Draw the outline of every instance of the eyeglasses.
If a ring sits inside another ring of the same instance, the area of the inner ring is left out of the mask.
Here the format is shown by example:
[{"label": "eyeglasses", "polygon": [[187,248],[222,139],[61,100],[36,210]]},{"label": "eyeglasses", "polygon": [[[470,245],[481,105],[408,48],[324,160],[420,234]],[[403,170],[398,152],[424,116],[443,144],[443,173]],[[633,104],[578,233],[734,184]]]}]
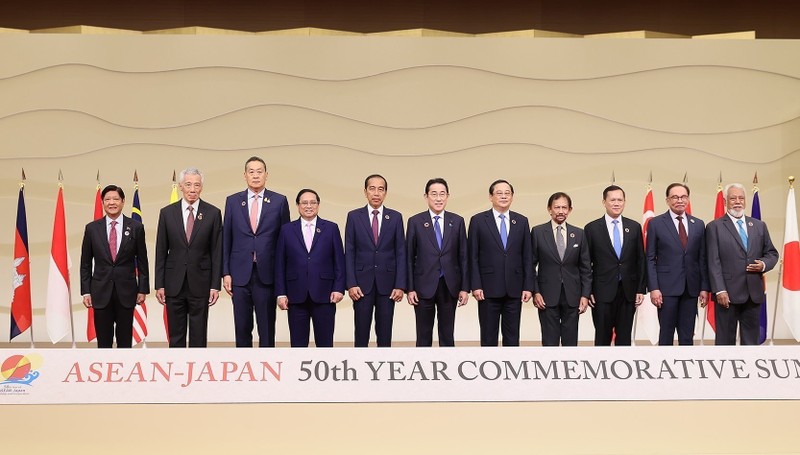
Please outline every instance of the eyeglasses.
[{"label": "eyeglasses", "polygon": [[677,195],[672,195],[674,196],[670,196],[669,199],[674,202],[681,201],[687,201],[689,200],[689,196],[687,195],[683,195],[679,196]]},{"label": "eyeglasses", "polygon": [[310,207],[318,205],[318,202],[314,200],[310,200],[312,201],[300,201],[299,204],[301,206],[308,206]]},{"label": "eyeglasses", "polygon": [[497,191],[493,193],[494,196],[499,197],[505,196],[508,197],[513,196],[513,193],[510,191]]},{"label": "eyeglasses", "polygon": [[427,193],[427,195],[432,198],[444,198],[448,196],[448,193],[446,192],[431,192]]}]

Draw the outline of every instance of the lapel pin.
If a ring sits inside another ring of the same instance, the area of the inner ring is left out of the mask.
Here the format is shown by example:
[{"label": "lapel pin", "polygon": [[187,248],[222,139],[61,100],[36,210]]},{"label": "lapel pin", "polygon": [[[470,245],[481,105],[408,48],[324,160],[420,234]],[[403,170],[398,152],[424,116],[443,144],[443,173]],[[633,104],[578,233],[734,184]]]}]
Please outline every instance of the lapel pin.
[{"label": "lapel pin", "polygon": [[320,228],[316,228],[316,233],[321,233],[321,232]]},{"label": "lapel pin", "polygon": [[197,219],[198,221],[202,220],[203,216],[203,214],[202,213],[198,213]]},{"label": "lapel pin", "polygon": [[425,222],[423,226],[426,228],[429,228],[430,226],[430,224],[426,222]]},{"label": "lapel pin", "polygon": [[695,223],[695,220],[691,218],[690,219],[689,221],[692,223]]},{"label": "lapel pin", "polygon": [[570,234],[570,238],[575,238],[575,233],[573,232],[571,233]]},{"label": "lapel pin", "polygon": [[580,246],[578,244],[574,244],[573,247],[573,248],[577,248]]},{"label": "lapel pin", "polygon": [[453,223],[451,222],[449,222],[448,225],[449,227],[453,227]]},{"label": "lapel pin", "polygon": [[390,217],[387,213],[387,215],[385,215],[385,219],[387,220],[391,218]]},{"label": "lapel pin", "polygon": [[514,219],[512,220],[511,221],[512,224],[516,224],[516,220]]},{"label": "lapel pin", "polygon": [[268,198],[266,198],[265,201],[268,205],[269,204],[271,203],[271,200]]},{"label": "lapel pin", "polygon": [[629,233],[630,232],[629,228],[625,228],[624,231],[625,233]]},{"label": "lapel pin", "polygon": [[241,203],[242,207],[245,207],[247,205],[246,201],[242,201]]},{"label": "lapel pin", "polygon": [[748,222],[748,226],[752,227],[753,226],[753,222]]},{"label": "lapel pin", "polygon": [[129,230],[126,230],[124,234],[125,236],[129,236],[130,234]]}]

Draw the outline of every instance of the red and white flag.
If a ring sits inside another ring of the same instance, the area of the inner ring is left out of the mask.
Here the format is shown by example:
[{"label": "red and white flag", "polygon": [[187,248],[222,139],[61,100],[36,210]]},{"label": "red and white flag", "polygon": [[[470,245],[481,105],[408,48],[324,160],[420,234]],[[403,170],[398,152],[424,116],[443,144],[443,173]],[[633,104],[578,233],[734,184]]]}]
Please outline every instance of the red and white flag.
[{"label": "red and white flag", "polygon": [[[722,186],[719,183],[717,190],[714,219],[720,218],[721,216],[725,215],[726,207]],[[715,306],[714,296],[711,294],[707,307],[707,314],[706,318],[708,323],[712,330],[716,331]]]},{"label": "red and white flag", "polygon": [[[649,293],[645,297],[643,304],[638,307],[637,326],[654,345],[658,344],[660,327],[658,319],[658,309],[651,303]],[[654,216],[654,203],[651,185],[648,185],[644,203],[642,221],[643,238],[646,247],[647,233],[647,228],[650,221]]]},{"label": "red and white flag", "polygon": [[59,182],[52,240],[46,306],[46,317],[48,333],[52,343],[56,343],[72,332],[71,303],[69,272],[71,265],[67,245],[65,213],[62,187]]},{"label": "red and white flag", "polygon": [[798,230],[794,189],[790,187],[787,199],[785,234],[783,253],[783,272],[780,295],[783,308],[783,317],[792,334],[796,340],[800,342],[800,244],[798,240]]}]

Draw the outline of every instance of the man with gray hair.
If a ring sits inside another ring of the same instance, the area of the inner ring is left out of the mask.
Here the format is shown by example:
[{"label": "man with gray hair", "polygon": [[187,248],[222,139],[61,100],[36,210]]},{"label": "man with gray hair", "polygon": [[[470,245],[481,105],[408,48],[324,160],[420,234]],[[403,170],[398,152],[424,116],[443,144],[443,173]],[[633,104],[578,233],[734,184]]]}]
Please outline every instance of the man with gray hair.
[{"label": "man with gray hair", "polygon": [[727,213],[707,225],[706,236],[710,285],[716,297],[715,311],[716,319],[716,345],[735,345],[738,324],[740,345],[754,345],[758,343],[760,305],[766,304],[763,274],[772,269],[778,261],[778,253],[771,241],[766,225],[761,221],[744,215],[746,204],[745,189],[740,183],[728,184],[724,189]]},{"label": "man with gray hair", "polygon": [[207,343],[208,308],[216,303],[220,291],[222,255],[222,219],[220,209],[199,199],[203,186],[203,175],[197,168],[188,168],[180,172],[179,183],[182,199],[165,207],[160,211],[157,232],[155,266],[155,283],[157,300],[166,307],[170,347],[186,347],[188,327],[188,347],[205,347]]}]

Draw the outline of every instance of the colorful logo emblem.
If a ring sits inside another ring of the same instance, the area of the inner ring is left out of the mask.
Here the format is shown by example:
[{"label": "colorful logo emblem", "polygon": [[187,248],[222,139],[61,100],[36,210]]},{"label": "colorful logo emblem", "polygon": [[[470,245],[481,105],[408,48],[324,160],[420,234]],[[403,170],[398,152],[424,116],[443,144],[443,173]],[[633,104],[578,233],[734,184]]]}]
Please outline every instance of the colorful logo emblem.
[{"label": "colorful logo emblem", "polygon": [[4,360],[0,369],[0,385],[8,384],[29,385],[41,375],[37,370],[40,366],[42,362],[40,357],[35,355],[13,355]]}]

